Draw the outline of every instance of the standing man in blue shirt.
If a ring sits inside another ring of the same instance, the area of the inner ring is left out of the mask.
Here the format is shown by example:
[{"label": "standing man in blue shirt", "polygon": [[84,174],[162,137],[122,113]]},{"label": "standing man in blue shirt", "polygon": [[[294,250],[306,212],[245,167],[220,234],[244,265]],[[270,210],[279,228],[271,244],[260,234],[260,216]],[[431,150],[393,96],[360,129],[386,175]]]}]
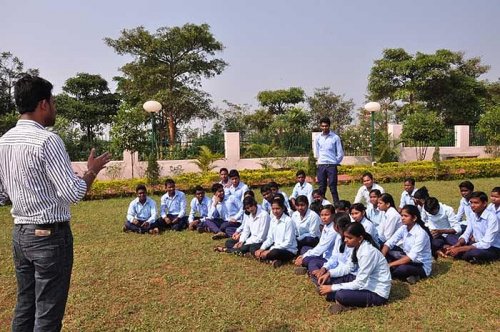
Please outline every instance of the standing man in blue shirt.
[{"label": "standing man in blue shirt", "polygon": [[340,164],[344,156],[343,150],[340,137],[332,131],[330,129],[331,122],[329,118],[325,117],[320,120],[321,134],[316,137],[315,144],[318,169],[317,170],[317,180],[319,184],[319,188],[324,195],[326,192],[327,180],[328,178],[328,184],[334,202],[339,202],[339,197],[337,189],[338,176],[338,172],[337,168]]}]

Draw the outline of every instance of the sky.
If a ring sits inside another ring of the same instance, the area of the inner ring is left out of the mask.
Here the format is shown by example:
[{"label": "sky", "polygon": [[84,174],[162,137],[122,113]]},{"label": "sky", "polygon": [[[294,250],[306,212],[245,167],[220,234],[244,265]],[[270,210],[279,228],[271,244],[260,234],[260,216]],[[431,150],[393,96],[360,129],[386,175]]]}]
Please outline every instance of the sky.
[{"label": "sky", "polygon": [[497,80],[500,76],[500,1],[474,0],[361,0],[357,1],[297,0],[188,0],[178,1],[144,0],[140,1],[124,0],[64,0],[43,1],[37,0],[0,0],[0,52],[9,51],[22,60],[27,68],[39,68],[41,76],[54,83],[56,93],[60,92],[65,80],[81,72],[99,74],[107,80],[113,89],[112,77],[120,75],[119,68],[132,58],[117,54],[102,41],[104,37],[119,38],[121,30],[142,26],[151,31],[164,26],[180,26],[186,23],[209,24],[216,39],[222,42],[226,48],[218,56],[230,64],[221,75],[204,81],[202,88],[211,94],[215,105],[222,106],[223,100],[258,107],[256,96],[259,91],[288,88],[292,86],[302,87],[308,95],[312,95],[315,88],[329,87],[336,93],[353,99],[357,107],[364,105],[368,76],[374,60],[381,58],[384,48],[403,48],[410,53],[420,52],[431,53],[443,48],[465,52],[466,57],[481,57],[483,63],[492,67],[481,79]]}]

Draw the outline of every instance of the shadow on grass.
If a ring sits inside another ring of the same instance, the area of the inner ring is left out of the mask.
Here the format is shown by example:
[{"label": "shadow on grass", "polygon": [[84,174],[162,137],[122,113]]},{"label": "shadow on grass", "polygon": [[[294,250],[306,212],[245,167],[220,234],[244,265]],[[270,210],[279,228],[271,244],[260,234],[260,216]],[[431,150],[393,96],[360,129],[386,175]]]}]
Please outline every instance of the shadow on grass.
[{"label": "shadow on grass", "polygon": [[403,300],[410,296],[410,291],[409,286],[410,285],[405,282],[399,281],[397,281],[392,283],[391,293],[390,294],[389,303],[392,303]]},{"label": "shadow on grass", "polygon": [[287,332],[295,330],[289,325],[290,324],[275,322],[277,323],[272,323],[264,328],[263,327],[262,331],[269,332]]},{"label": "shadow on grass", "polygon": [[448,273],[452,266],[453,259],[439,259],[438,261],[433,263],[432,267],[432,271],[431,278],[434,278],[445,274]]}]

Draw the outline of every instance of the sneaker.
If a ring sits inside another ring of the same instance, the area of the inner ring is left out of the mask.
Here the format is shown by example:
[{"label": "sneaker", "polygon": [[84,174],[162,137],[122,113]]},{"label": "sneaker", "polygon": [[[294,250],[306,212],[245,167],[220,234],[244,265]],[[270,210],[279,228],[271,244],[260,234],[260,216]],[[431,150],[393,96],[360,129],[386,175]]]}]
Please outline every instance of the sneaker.
[{"label": "sneaker", "polygon": [[226,238],[226,234],[223,232],[219,232],[217,233],[213,236],[212,237],[213,240],[219,240],[225,238]]},{"label": "sneaker", "polygon": [[351,307],[344,306],[338,303],[333,303],[329,308],[329,312],[332,314],[339,314],[339,313],[355,309]]},{"label": "sneaker", "polygon": [[275,260],[271,262],[272,267],[274,268],[278,268],[284,263],[280,260]]},{"label": "sneaker", "polygon": [[297,267],[296,269],[295,267],[294,273],[297,275],[303,275],[307,274],[307,268],[303,267]]},{"label": "sneaker", "polygon": [[420,276],[416,275],[418,276],[410,276],[406,278],[406,280],[410,285],[414,285],[415,284],[420,280]]}]

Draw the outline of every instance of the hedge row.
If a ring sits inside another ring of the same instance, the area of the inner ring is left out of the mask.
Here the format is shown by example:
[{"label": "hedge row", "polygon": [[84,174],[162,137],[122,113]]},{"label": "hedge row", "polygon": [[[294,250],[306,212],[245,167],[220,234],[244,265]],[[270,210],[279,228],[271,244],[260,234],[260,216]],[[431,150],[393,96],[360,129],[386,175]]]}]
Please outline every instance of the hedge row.
[{"label": "hedge row", "polygon": [[[371,172],[379,183],[390,182],[400,182],[407,177],[413,177],[418,181],[442,179],[457,179],[491,177],[500,176],[500,158],[494,159],[456,159],[434,163],[429,161],[406,163],[387,163],[374,166],[363,165],[349,166],[342,166],[338,169],[340,182],[348,183],[353,182],[359,182],[362,174],[367,171]],[[144,179],[128,179],[122,180],[96,181],[86,199],[95,199],[130,196],[135,195],[135,188],[138,184],[148,182]],[[283,186],[294,185],[296,170],[241,170],[240,174],[243,181],[253,187],[256,187],[273,180]],[[215,182],[219,181],[218,173],[212,172],[210,173],[185,173],[174,177],[177,188],[186,192],[192,192],[196,186],[200,185],[208,189]],[[150,193],[160,194],[164,192],[163,184],[164,178],[159,185],[148,185]]]}]

